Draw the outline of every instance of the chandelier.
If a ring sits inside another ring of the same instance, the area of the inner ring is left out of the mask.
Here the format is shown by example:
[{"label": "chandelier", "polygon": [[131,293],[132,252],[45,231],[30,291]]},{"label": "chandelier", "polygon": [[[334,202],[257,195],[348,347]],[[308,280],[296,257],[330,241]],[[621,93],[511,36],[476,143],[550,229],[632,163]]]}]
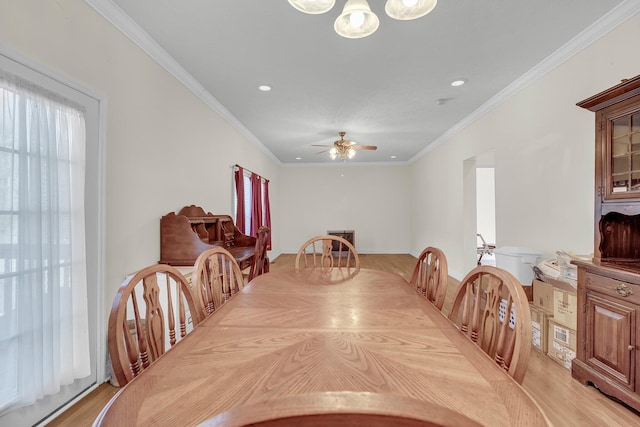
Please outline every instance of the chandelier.
[{"label": "chandelier", "polygon": [[[347,0],[341,13],[335,21],[334,26],[335,31],[340,35],[347,38],[361,38],[373,34],[379,27],[379,19],[371,10],[366,0]],[[400,20],[411,20],[424,16],[433,10],[437,4],[437,0],[387,0],[384,11],[392,18]],[[288,0],[293,7],[302,12],[310,14],[320,14],[332,10],[336,0]]]}]

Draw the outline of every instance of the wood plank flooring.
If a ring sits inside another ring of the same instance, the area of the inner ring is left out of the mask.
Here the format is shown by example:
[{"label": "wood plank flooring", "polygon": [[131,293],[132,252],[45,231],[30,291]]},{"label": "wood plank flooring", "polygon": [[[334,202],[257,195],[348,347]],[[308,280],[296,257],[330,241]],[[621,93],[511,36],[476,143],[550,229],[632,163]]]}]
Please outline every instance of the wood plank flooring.
[{"label": "wood plank flooring", "polygon": [[[532,351],[526,376],[524,380],[523,387],[539,404],[556,427],[585,426],[640,426],[640,414],[605,396],[593,387],[584,386],[571,378],[570,372],[539,352]],[[105,383],[50,423],[49,426],[70,426],[77,427],[90,426],[104,405],[108,402],[118,389]],[[395,272],[409,280],[417,258],[410,255],[383,255],[361,254],[360,259],[362,268],[367,268]],[[271,262],[271,270],[294,268],[295,254],[283,254]],[[449,313],[455,291],[459,283],[450,277],[443,312]]]}]

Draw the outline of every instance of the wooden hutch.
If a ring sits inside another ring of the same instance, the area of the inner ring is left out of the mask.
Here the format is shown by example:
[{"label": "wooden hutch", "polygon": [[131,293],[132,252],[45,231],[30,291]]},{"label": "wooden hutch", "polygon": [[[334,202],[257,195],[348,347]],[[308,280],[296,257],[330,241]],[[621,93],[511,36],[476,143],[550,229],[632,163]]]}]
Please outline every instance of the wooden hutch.
[{"label": "wooden hutch", "polygon": [[637,370],[639,366],[640,323],[640,76],[637,76],[576,104],[595,113],[595,214],[594,257],[592,262],[573,261],[578,267],[578,291],[577,352],[572,364],[572,376],[585,384],[591,383],[603,392],[640,411],[640,375]]}]

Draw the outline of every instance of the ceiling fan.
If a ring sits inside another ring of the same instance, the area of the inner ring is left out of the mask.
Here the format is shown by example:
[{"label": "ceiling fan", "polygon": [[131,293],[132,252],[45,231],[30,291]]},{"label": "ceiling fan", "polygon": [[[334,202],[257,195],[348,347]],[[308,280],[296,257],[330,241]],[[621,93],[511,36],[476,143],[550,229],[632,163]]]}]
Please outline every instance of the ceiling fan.
[{"label": "ceiling fan", "polygon": [[347,132],[339,132],[340,140],[334,141],[333,146],[325,145],[318,145],[312,144],[312,146],[321,147],[333,147],[328,150],[324,150],[316,154],[320,154],[328,151],[331,159],[333,160],[339,157],[341,160],[352,159],[355,155],[357,150],[377,150],[377,146],[365,145],[360,145],[353,141],[343,139]]}]

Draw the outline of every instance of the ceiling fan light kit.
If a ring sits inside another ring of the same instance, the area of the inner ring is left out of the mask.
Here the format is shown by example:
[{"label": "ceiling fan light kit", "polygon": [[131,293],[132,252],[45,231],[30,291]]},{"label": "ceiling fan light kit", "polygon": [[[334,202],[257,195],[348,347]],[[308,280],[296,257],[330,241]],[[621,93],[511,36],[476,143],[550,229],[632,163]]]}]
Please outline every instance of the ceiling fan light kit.
[{"label": "ceiling fan light kit", "polygon": [[338,146],[329,150],[330,160],[334,160],[339,157],[341,161],[346,159],[345,158],[349,159],[353,159],[355,157],[356,153],[355,149],[347,146]]},{"label": "ceiling fan light kit", "polygon": [[338,158],[341,160],[353,159],[356,154],[356,150],[377,150],[377,146],[360,145],[353,141],[343,139],[347,132],[339,132],[340,140],[334,141],[333,146],[311,144],[312,146],[323,147],[332,147],[328,150],[321,151],[321,152],[317,154],[323,153],[328,151],[330,159],[334,160]]},{"label": "ceiling fan light kit", "polygon": [[[371,11],[367,0],[347,0],[342,12],[334,22],[334,30],[341,36],[347,38],[362,38],[374,33],[379,28],[379,20],[376,14]],[[437,6],[437,0],[386,0],[385,11],[391,18],[399,20],[411,20],[419,18],[431,12]],[[299,11],[310,14],[318,14],[328,12],[334,5],[336,0],[289,0],[290,4]]]}]

